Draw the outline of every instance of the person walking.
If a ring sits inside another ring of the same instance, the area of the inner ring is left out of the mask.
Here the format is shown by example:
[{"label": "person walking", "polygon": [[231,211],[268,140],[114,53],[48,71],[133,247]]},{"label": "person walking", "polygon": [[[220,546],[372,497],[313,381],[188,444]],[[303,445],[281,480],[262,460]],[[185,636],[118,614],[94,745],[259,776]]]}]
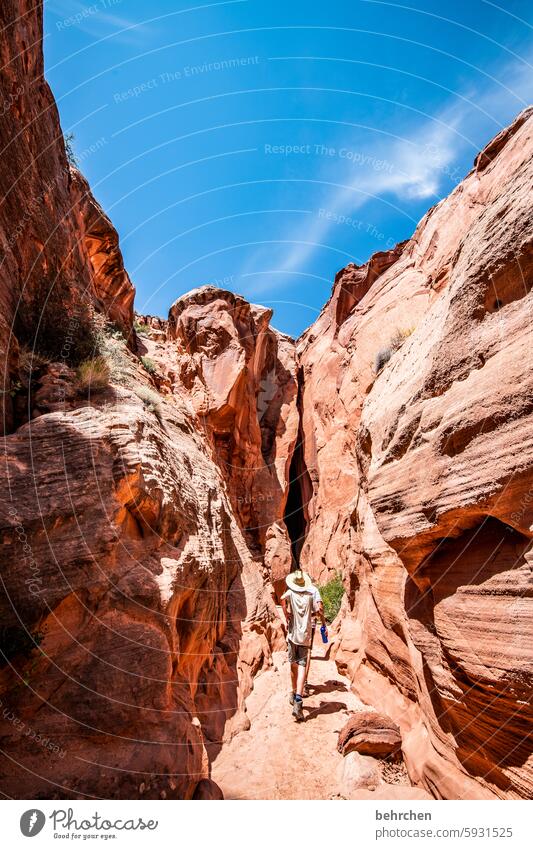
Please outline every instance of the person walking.
[{"label": "person walking", "polygon": [[307,663],[311,648],[312,632],[313,596],[311,590],[312,584],[310,576],[298,568],[286,577],[287,590],[281,598],[282,607],[288,623],[288,657],[290,665],[292,690],[289,702],[293,705],[292,713],[297,721],[303,721],[303,696]]}]

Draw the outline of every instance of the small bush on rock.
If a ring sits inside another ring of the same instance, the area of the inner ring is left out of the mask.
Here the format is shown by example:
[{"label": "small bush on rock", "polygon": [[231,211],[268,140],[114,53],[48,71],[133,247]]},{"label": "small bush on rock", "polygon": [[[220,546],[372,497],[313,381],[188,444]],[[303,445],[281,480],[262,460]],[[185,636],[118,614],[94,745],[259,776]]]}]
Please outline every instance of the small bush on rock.
[{"label": "small bush on rock", "polygon": [[162,410],[159,397],[156,393],[147,387],[142,386],[135,390],[138,397],[143,403],[146,410],[153,413],[161,422],[162,418]]},{"label": "small bush on rock", "polygon": [[77,168],[79,166],[78,159],[74,150],[74,146],[75,136],[73,132],[70,132],[64,135],[64,139],[65,151],[68,163],[72,166]]},{"label": "small bush on rock", "polygon": [[396,329],[394,334],[389,343],[393,350],[394,351],[400,348],[403,343],[412,333],[414,328],[410,328]]},{"label": "small bush on rock", "polygon": [[22,345],[19,350],[18,367],[20,372],[24,375],[30,375],[42,371],[50,362],[49,358],[32,349],[25,345]]},{"label": "small bush on rock", "polygon": [[137,320],[135,320],[133,325],[135,330],[137,334],[141,335],[150,336],[150,326]]},{"label": "small bush on rock", "polygon": [[409,328],[405,329],[396,329],[388,344],[378,350],[375,357],[374,364],[374,371],[377,375],[391,358],[394,352],[399,349],[407,337],[412,333],[414,328]]},{"label": "small bush on rock", "polygon": [[383,348],[379,349],[375,357],[374,367],[374,371],[377,375],[390,359],[392,355],[393,351],[391,347],[388,346]]}]

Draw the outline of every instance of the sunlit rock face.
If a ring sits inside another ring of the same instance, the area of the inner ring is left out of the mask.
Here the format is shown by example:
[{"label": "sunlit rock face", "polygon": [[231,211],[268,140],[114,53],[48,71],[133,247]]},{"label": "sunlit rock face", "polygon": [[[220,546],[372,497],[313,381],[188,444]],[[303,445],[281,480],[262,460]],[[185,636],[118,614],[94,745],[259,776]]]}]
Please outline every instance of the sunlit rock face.
[{"label": "sunlit rock face", "polygon": [[531,795],[531,656],[532,596],[530,544],[533,520],[533,427],[531,339],[533,264],[531,204],[533,110],[526,110],[477,157],[474,169],[455,190],[424,217],[411,240],[388,253],[377,254],[363,267],[349,266],[337,275],[331,299],[298,344],[304,374],[303,419],[305,461],[313,489],[308,506],[309,522],[302,558],[311,573],[320,577],[341,569],[349,591],[336,654],[338,665],[349,672],[360,695],[389,714],[402,727],[404,752],[412,780],[421,781],[434,795],[450,798],[503,796],[520,797]]},{"label": "sunlit rock face", "polygon": [[267,534],[273,523],[281,520],[288,491],[289,468],[298,432],[297,394],[298,390],[295,346],[293,340],[270,327],[271,310],[248,303],[244,298],[227,291],[205,286],[178,299],[169,311],[168,337],[174,343],[177,362],[175,386],[190,396],[213,448],[215,458],[228,484],[229,493],[251,547],[263,553]]},{"label": "sunlit rock face", "polygon": [[284,519],[289,491],[289,474],[299,429],[297,360],[294,340],[270,327],[271,310],[250,304],[239,295],[210,286],[204,286],[181,297],[171,306],[167,323],[149,317],[138,316],[141,327],[151,328],[137,339],[138,350],[157,363],[157,377],[161,390],[175,397],[187,398],[197,418],[206,449],[224,479],[227,494],[249,549],[264,567],[266,577],[277,585],[291,568],[291,544]]}]

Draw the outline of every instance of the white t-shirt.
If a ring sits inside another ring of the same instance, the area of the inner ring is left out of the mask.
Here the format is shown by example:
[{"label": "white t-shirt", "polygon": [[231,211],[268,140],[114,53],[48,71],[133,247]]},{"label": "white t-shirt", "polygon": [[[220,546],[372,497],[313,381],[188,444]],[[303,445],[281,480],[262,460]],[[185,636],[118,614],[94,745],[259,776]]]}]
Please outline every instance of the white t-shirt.
[{"label": "white t-shirt", "polygon": [[289,600],[291,608],[291,615],[289,621],[288,638],[294,645],[311,646],[312,628],[312,614],[314,606],[314,598],[311,590],[295,591],[288,588],[281,598]]}]

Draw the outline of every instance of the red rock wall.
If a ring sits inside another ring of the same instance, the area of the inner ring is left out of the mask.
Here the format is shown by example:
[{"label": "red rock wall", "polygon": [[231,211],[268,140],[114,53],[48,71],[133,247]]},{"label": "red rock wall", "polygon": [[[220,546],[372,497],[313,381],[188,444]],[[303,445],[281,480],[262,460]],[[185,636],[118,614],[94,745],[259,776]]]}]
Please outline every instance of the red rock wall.
[{"label": "red rock wall", "polygon": [[77,239],[71,210],[70,177],[55,102],[43,75],[42,38],[42,3],[8,0],[1,4],[0,77],[1,104],[0,113],[0,138],[2,145],[2,167],[0,171],[0,245],[2,256],[0,267],[0,354],[9,371],[3,375],[2,382],[6,430],[12,427],[12,406],[9,392],[18,346],[12,335],[13,328],[34,292],[41,286],[53,287],[58,280],[66,282],[66,288],[79,287],[81,291],[91,289],[90,275]]},{"label": "red rock wall", "polygon": [[[240,709],[250,683],[247,664],[268,661],[267,624],[273,616],[260,574],[251,558],[223,492],[223,485],[186,408],[161,400],[159,418],[137,397],[141,379],[132,390],[115,386],[101,400],[68,411],[44,414],[8,437],[2,462],[9,475],[11,495],[3,521],[3,625],[44,637],[39,649],[14,653],[2,670],[1,685],[3,750],[2,783],[15,797],[61,795],[117,797],[159,796],[162,792],[173,798],[188,797],[206,774],[204,740],[219,740],[226,722]],[[60,754],[49,753],[19,732],[30,727],[60,750]]]},{"label": "red rock wall", "polygon": [[[0,268],[0,360],[5,378],[6,424],[1,461],[7,485],[0,513],[2,590],[0,603],[2,661],[0,665],[0,785],[7,796],[20,798],[57,797],[185,798],[205,787],[209,772],[206,744],[215,751],[223,737],[246,725],[244,701],[256,672],[270,661],[270,647],[280,632],[259,549],[250,549],[246,516],[258,524],[258,511],[241,508],[231,474],[224,475],[191,394],[170,391],[171,382],[147,370],[133,349],[143,352],[142,336],[131,338],[133,290],[122,262],[117,235],[80,175],[68,167],[55,103],[42,74],[42,4],[6,1],[0,7],[3,108],[0,117],[2,204],[0,208],[0,242],[4,255]],[[69,358],[33,360],[31,380],[23,369],[18,327],[30,328],[39,295],[59,284],[65,296],[56,334],[72,332],[63,325],[77,307],[93,311],[111,373],[108,387],[85,398],[77,389],[75,369]],[[281,503],[286,461],[272,458],[271,472],[254,471],[264,433],[272,451],[271,393],[264,406],[266,421],[263,429],[257,424],[256,401],[267,360],[278,368],[275,349],[286,344],[247,306],[253,339],[243,340],[245,366],[236,390],[243,411],[234,410],[234,443],[239,462],[236,480],[267,473]]]},{"label": "red rock wall", "polygon": [[117,233],[111,222],[93,196],[87,182],[81,173],[71,167],[71,195],[77,219],[77,233],[82,242],[89,260],[94,293],[97,308],[129,338],[133,322],[133,305],[135,292],[124,266]]},{"label": "red rock wall", "polygon": [[205,287],[175,301],[169,312],[169,336],[175,343],[179,361],[178,386],[189,393],[213,445],[215,458],[225,477],[234,507],[252,548],[262,553],[269,527],[283,515],[283,502],[287,495],[289,467],[298,429],[296,356],[293,341],[269,327],[272,311],[249,304],[241,297],[230,292]]},{"label": "red rock wall", "polygon": [[[531,554],[533,483],[531,328],[533,268],[531,203],[533,117],[530,109],[485,149],[464,182],[423,218],[412,239],[392,252],[377,255],[364,267],[349,266],[337,276],[331,300],[298,345],[304,371],[303,420],[306,464],[313,483],[308,532],[302,558],[309,571],[319,578],[341,569],[349,594],[340,628],[336,662],[353,677],[354,687],[369,703],[389,713],[402,727],[404,752],[411,777],[444,798],[500,796],[517,797],[531,795],[531,625]],[[404,337],[376,377],[373,365],[377,355],[400,330]]]},{"label": "red rock wall", "polygon": [[[10,389],[15,379],[18,350],[17,338],[37,295],[44,301],[50,293],[57,293],[58,299],[85,300],[110,318],[128,335],[131,328],[134,290],[124,269],[116,232],[92,196],[84,178],[68,165],[56,104],[44,76],[42,45],[42,3],[25,0],[6,0],[0,7],[1,40],[0,45],[0,141],[2,145],[2,167],[0,171],[0,249],[0,356],[7,369],[3,372],[1,400],[4,430],[10,432],[14,422]],[[58,332],[68,336],[68,329],[59,327]]]}]

